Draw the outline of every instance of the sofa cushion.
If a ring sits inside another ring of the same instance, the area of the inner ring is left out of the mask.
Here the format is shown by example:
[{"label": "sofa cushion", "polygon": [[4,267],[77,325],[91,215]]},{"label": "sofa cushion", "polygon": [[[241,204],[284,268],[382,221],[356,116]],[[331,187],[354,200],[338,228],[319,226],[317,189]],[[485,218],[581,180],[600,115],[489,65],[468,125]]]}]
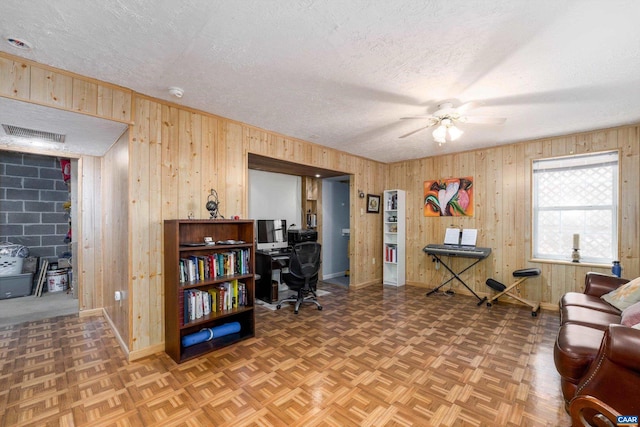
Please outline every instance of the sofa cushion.
[{"label": "sofa cushion", "polygon": [[561,377],[573,384],[577,384],[584,375],[597,354],[604,336],[604,331],[602,330],[576,324],[566,324],[561,326],[558,332],[554,349],[554,360],[556,368]]},{"label": "sofa cushion", "polygon": [[614,314],[620,314],[620,310],[610,304],[599,297],[577,292],[568,292],[563,295],[560,301],[560,308],[571,305],[576,306],[588,307],[596,310]]},{"label": "sofa cushion", "polygon": [[635,328],[636,329],[640,329],[640,301],[626,308],[622,313],[621,324],[626,326]]},{"label": "sofa cushion", "polygon": [[561,320],[561,324],[565,324],[569,323],[585,325],[594,328],[603,330],[608,329],[609,324],[620,324],[621,318],[620,314],[614,314],[596,310],[587,307],[575,306],[565,306],[560,310]]},{"label": "sofa cushion", "polygon": [[621,310],[621,311],[632,305],[640,300],[640,277],[639,277],[600,297],[610,304]]}]

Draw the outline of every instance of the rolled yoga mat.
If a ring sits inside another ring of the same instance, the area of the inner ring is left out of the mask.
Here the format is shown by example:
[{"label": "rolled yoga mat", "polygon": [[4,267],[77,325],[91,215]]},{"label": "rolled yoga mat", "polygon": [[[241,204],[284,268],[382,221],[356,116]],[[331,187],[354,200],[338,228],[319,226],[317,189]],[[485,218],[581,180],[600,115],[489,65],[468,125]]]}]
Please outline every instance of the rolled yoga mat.
[{"label": "rolled yoga mat", "polygon": [[239,332],[241,328],[239,322],[233,322],[210,328],[205,328],[198,332],[184,336],[182,339],[182,343],[183,347],[186,347],[201,343],[212,339]]}]

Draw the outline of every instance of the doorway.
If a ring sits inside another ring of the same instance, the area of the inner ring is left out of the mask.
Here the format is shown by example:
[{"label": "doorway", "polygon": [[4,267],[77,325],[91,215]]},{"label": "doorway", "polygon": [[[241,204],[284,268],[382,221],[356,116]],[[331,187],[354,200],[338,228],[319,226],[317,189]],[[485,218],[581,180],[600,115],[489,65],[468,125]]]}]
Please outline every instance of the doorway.
[{"label": "doorway", "polygon": [[349,264],[350,242],[350,175],[322,179],[322,209],[323,227],[322,231],[323,251],[322,277],[324,282],[345,286],[349,286],[350,280],[350,268]]},{"label": "doorway", "polygon": [[[0,189],[2,202],[0,213],[3,221],[0,227],[0,240],[23,246],[29,250],[29,262],[25,263],[22,273],[33,275],[7,278],[6,288],[0,291],[0,326],[38,320],[54,316],[78,313],[79,309],[73,264],[73,240],[74,218],[77,211],[77,159],[10,151],[2,151],[0,163]],[[43,291],[39,299],[33,296],[39,274],[39,269],[45,259],[52,267],[44,276]]]}]

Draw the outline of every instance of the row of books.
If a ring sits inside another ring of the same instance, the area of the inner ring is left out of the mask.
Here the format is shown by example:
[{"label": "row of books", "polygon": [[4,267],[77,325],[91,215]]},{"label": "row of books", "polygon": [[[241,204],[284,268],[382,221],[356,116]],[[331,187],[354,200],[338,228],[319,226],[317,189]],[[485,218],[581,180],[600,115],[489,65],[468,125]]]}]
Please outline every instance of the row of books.
[{"label": "row of books", "polygon": [[385,262],[396,263],[397,263],[398,259],[397,258],[397,247],[394,245],[385,245]]},{"label": "row of books", "polygon": [[190,322],[213,313],[217,313],[247,305],[247,295],[246,284],[233,279],[232,281],[222,283],[213,288],[206,290],[194,289],[184,290],[184,298],[182,302],[184,313],[184,324]]},{"label": "row of books", "polygon": [[185,258],[181,258],[179,267],[180,281],[182,283],[200,281],[225,276],[246,274],[250,274],[250,250],[246,248],[227,251],[198,256],[192,256]]}]

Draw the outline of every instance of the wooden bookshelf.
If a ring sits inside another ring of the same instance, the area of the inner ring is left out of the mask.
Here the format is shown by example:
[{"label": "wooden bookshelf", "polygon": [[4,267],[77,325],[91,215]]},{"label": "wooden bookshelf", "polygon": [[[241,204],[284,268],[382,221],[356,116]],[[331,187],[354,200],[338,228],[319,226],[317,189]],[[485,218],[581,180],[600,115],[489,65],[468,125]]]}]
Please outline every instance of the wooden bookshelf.
[{"label": "wooden bookshelf", "polygon": [[[178,363],[255,336],[255,315],[254,311],[255,291],[255,275],[254,220],[165,220],[164,225],[165,338],[165,352]],[[184,305],[189,303],[185,301],[184,292],[190,290],[207,291],[233,281],[243,284],[246,298],[243,306],[241,301],[233,308],[214,311],[195,319],[191,319],[186,315]],[[246,256],[244,264],[235,271],[221,271],[220,274],[188,280],[181,272],[181,260],[229,253],[242,254]],[[239,332],[186,347],[182,345],[182,338],[206,328],[213,328],[236,321],[241,325]],[[211,237],[214,242],[235,241],[231,244],[204,245],[204,237]]]}]

